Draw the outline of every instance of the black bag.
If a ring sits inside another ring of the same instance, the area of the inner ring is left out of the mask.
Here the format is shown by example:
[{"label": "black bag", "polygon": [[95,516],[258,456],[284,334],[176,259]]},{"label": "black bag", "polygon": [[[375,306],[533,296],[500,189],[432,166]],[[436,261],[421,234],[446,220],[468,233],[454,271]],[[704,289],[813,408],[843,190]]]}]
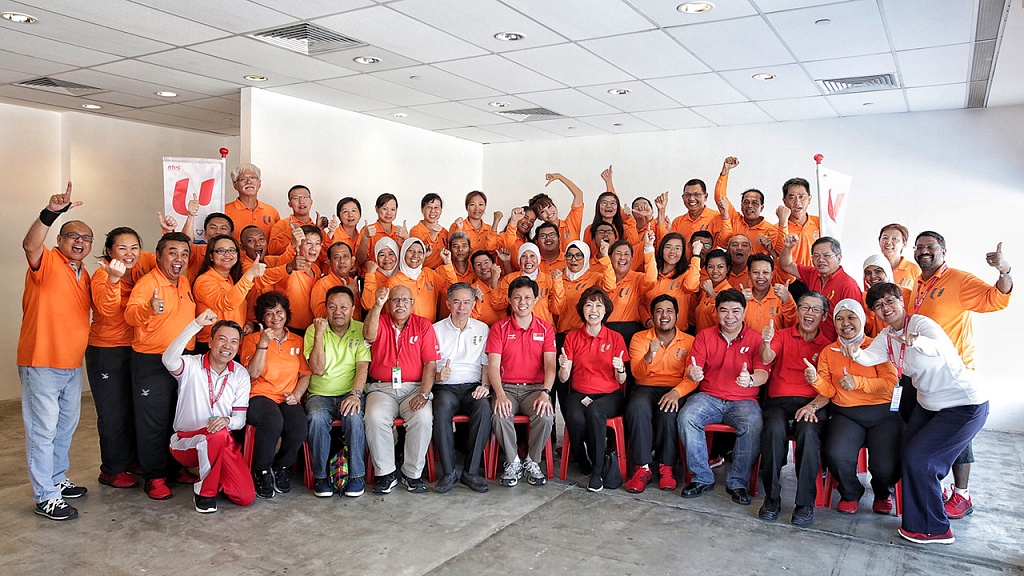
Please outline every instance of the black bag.
[{"label": "black bag", "polygon": [[604,487],[612,490],[620,488],[623,484],[623,480],[617,454],[615,450],[610,450],[605,453],[602,475],[603,483]]}]

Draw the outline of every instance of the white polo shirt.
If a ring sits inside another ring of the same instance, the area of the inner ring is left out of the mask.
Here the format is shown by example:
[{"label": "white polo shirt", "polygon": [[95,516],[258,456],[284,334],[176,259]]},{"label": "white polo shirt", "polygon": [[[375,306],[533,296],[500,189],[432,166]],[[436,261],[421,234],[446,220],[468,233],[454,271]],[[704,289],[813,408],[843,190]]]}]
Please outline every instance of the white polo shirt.
[{"label": "white polo shirt", "polygon": [[461,330],[454,325],[450,316],[433,324],[440,349],[441,358],[436,365],[439,372],[450,359],[451,376],[444,382],[435,382],[435,386],[474,383],[480,383],[483,369],[489,362],[485,351],[489,330],[487,325],[476,319],[469,318],[465,329]]}]

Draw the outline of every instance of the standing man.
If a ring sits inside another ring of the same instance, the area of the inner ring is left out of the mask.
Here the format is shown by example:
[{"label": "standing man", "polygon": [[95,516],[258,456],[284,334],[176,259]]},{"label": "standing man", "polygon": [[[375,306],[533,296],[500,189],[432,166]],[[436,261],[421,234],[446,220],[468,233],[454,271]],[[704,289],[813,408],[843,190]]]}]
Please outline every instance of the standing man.
[{"label": "standing man", "polygon": [[279,212],[272,206],[259,201],[257,196],[261,185],[261,175],[260,170],[256,165],[249,163],[244,163],[237,166],[230,174],[234,189],[239,193],[237,199],[225,205],[225,212],[234,223],[233,227],[237,234],[247,226],[254,225],[260,228],[263,232],[265,237],[270,238],[273,225],[280,220]]},{"label": "standing man", "polygon": [[727,196],[728,177],[731,170],[739,165],[739,160],[735,157],[730,156],[724,160],[722,169],[715,188],[715,200],[729,208],[732,231],[734,235],[743,235],[750,239],[755,253],[776,255],[782,246],[782,233],[778,227],[765,219],[762,214],[765,202],[764,194],[756,189],[748,189],[742,193],[740,211],[734,210]]},{"label": "standing man", "polygon": [[[25,429],[29,477],[33,490],[36,514],[55,520],[69,520],[78,517],[77,510],[65,502],[64,498],[77,498],[86,494],[87,489],[73,484],[66,475],[70,465],[68,451],[80,417],[82,386],[82,361],[88,340],[91,302],[90,277],[82,264],[92,249],[93,233],[83,222],[74,220],[63,223],[54,248],[46,250],[43,243],[50,228],[59,216],[83,202],[72,200],[72,186],[69,182],[65,193],[51,196],[48,204],[33,222],[23,241],[23,247],[28,266],[22,303],[23,313],[17,352],[17,364],[22,387],[22,411]],[[123,263],[113,260],[107,266],[111,275],[119,278],[125,271]]]},{"label": "standing man", "polygon": [[[554,412],[550,397],[556,373],[555,331],[552,325],[532,314],[540,291],[537,283],[526,276],[520,276],[509,283],[507,296],[513,314],[492,325],[487,342],[489,381],[495,394],[493,427],[495,435],[505,454],[506,462],[501,484],[514,487],[525,472],[529,484],[541,487],[547,480],[539,465],[545,444],[549,440],[554,422]],[[525,464],[520,462],[513,416],[520,413],[530,417],[528,453]]]},{"label": "standing man", "polygon": [[[346,497],[359,497],[364,491],[366,438],[362,414],[364,394],[371,357],[370,350],[363,337],[363,323],[351,319],[357,303],[355,296],[348,286],[334,286],[327,291],[325,305],[326,317],[317,317],[305,333],[304,352],[312,372],[306,400],[308,431],[307,436],[312,454],[310,465],[314,478],[314,495],[318,497],[331,497],[334,491],[327,473],[331,424],[336,419],[341,420],[344,440],[349,450],[349,475],[344,491]],[[345,243],[334,244],[350,250]]]},{"label": "standing man", "polygon": [[[310,190],[306,186],[296,185],[290,188],[287,194],[288,204],[293,213],[287,218],[279,220],[272,225],[269,237],[267,251],[272,255],[281,255],[292,245],[292,227],[310,225],[315,226],[321,230],[321,242],[326,244],[329,238],[322,230],[328,225],[328,218],[317,214],[317,220],[310,216],[313,203]],[[323,264],[324,259],[320,259]]]},{"label": "standing man", "polygon": [[706,207],[708,196],[705,181],[698,179],[691,179],[684,184],[682,197],[687,213],[677,217],[672,221],[670,231],[682,234],[684,238],[692,239],[693,233],[697,231],[708,231],[712,236],[714,246],[720,246],[733,234],[731,222],[729,218],[729,211],[724,204],[720,207],[725,208],[725,214]]},{"label": "standing man", "polygon": [[796,177],[788,180],[782,185],[783,197],[783,205],[777,208],[776,213],[779,219],[779,227],[783,235],[792,234],[798,238],[798,242],[794,247],[792,253],[794,261],[801,265],[812,266],[811,249],[820,236],[820,222],[819,217],[811,215],[807,212],[811,202],[809,182],[805,178]]},{"label": "standing man", "polygon": [[[374,493],[387,494],[397,485],[393,431],[393,420],[398,416],[404,418],[406,431],[402,480],[409,492],[422,493],[427,489],[422,475],[432,431],[431,391],[436,374],[436,363],[440,358],[438,342],[432,324],[424,318],[411,313],[415,301],[412,292],[407,286],[399,285],[392,289],[382,288],[377,290],[375,304],[367,313],[363,328],[363,338],[371,345],[370,382],[365,415],[367,442],[377,475],[373,489]],[[388,313],[382,314],[384,303],[388,303]]]},{"label": "standing man", "polygon": [[[794,252],[803,240],[793,233],[786,235],[782,252],[779,259],[779,265],[783,271],[795,277],[803,283],[806,289],[793,296],[796,301],[807,289],[825,295],[833,308],[840,301],[847,298],[858,300],[862,298],[863,293],[857,282],[845,272],[841,265],[842,251],[839,241],[831,237],[821,237],[812,244],[810,257],[814,266],[807,266],[799,263],[794,256]],[[834,321],[827,313],[821,325],[822,335],[831,343],[837,336]]]},{"label": "standing man", "polygon": [[442,475],[435,487],[435,492],[444,493],[450,491],[456,480],[455,459],[455,443],[452,419],[456,414],[467,414],[470,418],[469,441],[460,481],[475,492],[487,492],[488,488],[485,479],[479,474],[484,446],[490,437],[491,421],[487,365],[488,359],[485,349],[489,331],[486,324],[470,317],[476,301],[476,294],[471,285],[459,282],[450,286],[447,291],[447,307],[452,312],[450,316],[433,325],[440,347],[441,355],[433,389],[433,435],[435,448],[440,458]]}]

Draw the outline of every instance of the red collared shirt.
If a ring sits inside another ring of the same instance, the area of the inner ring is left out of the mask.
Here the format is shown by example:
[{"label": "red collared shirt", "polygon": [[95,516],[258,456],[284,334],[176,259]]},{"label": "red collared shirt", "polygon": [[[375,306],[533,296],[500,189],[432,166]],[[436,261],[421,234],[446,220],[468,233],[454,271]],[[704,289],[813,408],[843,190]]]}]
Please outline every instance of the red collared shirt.
[{"label": "red collared shirt", "polygon": [[777,331],[770,345],[777,358],[771,364],[772,372],[768,380],[768,397],[796,397],[815,398],[817,393],[804,377],[805,364],[804,359],[808,360],[812,365],[817,366],[819,352],[832,341],[825,338],[821,331],[809,341],[805,340],[795,326]]},{"label": "red collared shirt", "polygon": [[506,317],[493,325],[490,330],[485,353],[501,355],[500,369],[502,382],[517,383],[540,383],[544,381],[543,353],[548,352],[555,352],[554,326],[534,315],[528,329],[521,329],[514,316]]},{"label": "red collared shirt", "polygon": [[745,400],[757,400],[759,387],[742,388],[736,382],[744,363],[751,375],[755,369],[767,370],[766,366],[761,362],[759,351],[762,341],[760,334],[745,325],[740,332],[731,342],[726,340],[717,325],[700,331],[695,338],[691,354],[697,365],[703,367],[704,377],[699,386],[701,391],[717,398],[730,401]]},{"label": "red collared shirt", "polygon": [[432,324],[423,317],[411,315],[402,330],[398,331],[390,315],[382,312],[379,319],[377,334],[374,342],[370,345],[372,358],[369,370],[369,376],[372,381],[390,382],[392,377],[392,369],[395,365],[401,368],[403,382],[421,382],[424,364],[440,359],[439,345]]},{"label": "red collared shirt", "polygon": [[[819,273],[816,268],[797,264],[799,278],[807,285],[809,289],[821,293],[829,300],[831,309],[835,308],[839,301],[848,298],[860,301],[862,294],[861,288],[853,278],[849,276],[841,266],[823,284]],[[834,322],[831,314],[827,314],[823,320],[820,329],[823,335],[831,342],[837,338]]]},{"label": "red collared shirt", "polygon": [[601,329],[596,337],[590,335],[585,327],[575,330],[567,335],[563,348],[567,358],[572,362],[571,386],[573,390],[586,394],[600,394],[616,392],[620,389],[611,360],[621,355],[624,364],[629,364],[630,357],[621,335],[602,325]]}]

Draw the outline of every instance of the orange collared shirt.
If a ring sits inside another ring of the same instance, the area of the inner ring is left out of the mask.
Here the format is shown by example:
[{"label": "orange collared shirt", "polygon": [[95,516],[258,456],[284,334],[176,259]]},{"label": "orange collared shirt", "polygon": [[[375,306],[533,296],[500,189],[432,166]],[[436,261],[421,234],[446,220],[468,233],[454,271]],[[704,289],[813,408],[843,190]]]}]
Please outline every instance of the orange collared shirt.
[{"label": "orange collared shirt", "polygon": [[697,387],[697,383],[692,381],[686,374],[686,367],[689,362],[689,353],[695,338],[677,329],[674,337],[668,346],[661,346],[649,364],[645,359],[650,350],[650,343],[657,338],[656,329],[652,328],[635,333],[630,344],[630,363],[632,372],[638,385],[664,387],[676,387],[689,383],[691,391]]},{"label": "orange collared shirt", "polygon": [[[812,385],[818,393],[829,398],[836,406],[847,407],[887,404],[891,403],[893,388],[897,385],[896,368],[892,362],[886,362],[873,366],[864,366],[834,350],[841,349],[841,344],[838,340],[820,351],[817,364],[818,380]],[[855,377],[856,386],[854,390],[848,391],[839,386],[839,381],[844,375],[844,370]],[[866,348],[873,340],[866,336],[860,344],[861,349]]]},{"label": "orange collared shirt", "polygon": [[[748,224],[744,218],[741,211],[736,210],[728,198],[727,191],[728,175],[720,175],[716,183],[715,192],[715,202],[723,201],[728,207],[732,236],[741,234],[749,238],[754,253],[771,254],[758,240],[761,235],[769,238],[776,254],[780,253],[783,248],[783,234],[780,228],[763,217],[757,222],[752,225]],[[722,238],[727,243],[729,238]]]},{"label": "orange collared shirt", "polygon": [[640,322],[642,317],[641,311],[642,299],[653,287],[657,281],[657,271],[653,252],[645,254],[645,272],[641,273],[631,270],[621,279],[616,282],[615,290],[608,294],[613,303],[613,309],[607,320],[609,322]]},{"label": "orange collared shirt", "polygon": [[[431,232],[421,219],[409,232],[411,237],[418,238],[427,246],[431,246],[431,251],[424,261],[423,266],[426,268],[438,268],[443,264],[441,256],[441,250],[449,247],[449,239],[450,235],[449,231],[439,225],[440,229],[435,240],[431,240]],[[471,240],[471,247],[474,251],[477,249]]]},{"label": "orange collared shirt", "polygon": [[[536,303],[533,312],[534,316],[553,326],[555,322],[553,318],[554,310],[560,309],[564,304],[565,291],[562,277],[554,280],[549,273],[539,272],[536,279],[539,289]],[[512,281],[524,274],[520,272],[511,272],[502,278],[498,288],[491,291],[492,299],[492,306],[504,310],[509,306],[508,289]]]},{"label": "orange collared shirt", "polygon": [[603,257],[588,269],[582,276],[575,280],[569,280],[568,275],[563,275],[564,298],[560,308],[554,311],[557,316],[557,332],[569,332],[583,327],[583,322],[580,318],[576,308],[579,299],[583,292],[594,285],[598,285],[607,294],[611,294],[615,289],[616,285],[615,274],[608,257]]},{"label": "orange collared shirt", "polygon": [[[196,316],[196,305],[190,285],[186,277],[180,275],[176,285],[172,284],[158,267],[139,280],[132,291],[125,309],[124,315],[126,322],[134,327],[133,350],[139,353],[150,354],[162,354],[173,340]],[[158,290],[160,298],[164,301],[164,312],[156,315],[151,305],[154,290]],[[191,348],[195,339],[189,342],[187,348]]]},{"label": "orange collared shirt", "polygon": [[479,230],[473,227],[468,219],[464,219],[461,228],[454,223],[448,229],[449,234],[459,231],[466,233],[470,240],[470,244],[472,251],[483,250],[490,252],[494,252],[499,246],[499,234],[494,232],[491,225],[481,221],[481,226]]},{"label": "orange collared shirt", "polygon": [[[347,285],[330,270],[324,276],[315,282],[312,288],[310,297],[311,305],[311,310],[315,318],[326,318],[326,294],[332,287]],[[363,311],[361,304],[361,292],[357,289],[353,290],[354,302],[352,314],[352,319],[358,320],[362,321]]]},{"label": "orange collared shirt", "polygon": [[312,323],[313,317],[311,306],[311,299],[312,287],[321,276],[319,267],[313,264],[309,271],[295,270],[284,279],[275,285],[274,289],[288,297],[291,313],[291,320],[288,325],[292,328],[304,331]]},{"label": "orange collared shirt", "polygon": [[80,368],[88,341],[90,328],[89,319],[91,304],[90,275],[80,262],[78,273],[71,267],[71,262],[56,246],[48,250],[43,249],[39,266],[37,270],[27,269],[22,302],[23,314],[18,343],[17,366],[69,369]]},{"label": "orange collared shirt", "polygon": [[922,272],[919,266],[913,261],[905,257],[901,257],[901,261],[897,266],[893,268],[893,281],[902,288],[912,290],[914,289],[917,279],[921,276]]},{"label": "orange collared shirt", "polygon": [[690,324],[689,319],[689,311],[697,299],[697,291],[699,287],[701,269],[699,257],[692,257],[686,271],[676,278],[672,278],[671,274],[659,274],[654,287],[643,297],[641,315],[644,323],[651,319],[650,310],[650,304],[654,298],[662,294],[666,294],[672,296],[676,299],[678,307],[676,328],[683,331],[687,330]]},{"label": "orange collared shirt", "polygon": [[689,241],[693,233],[699,230],[707,231],[712,234],[714,246],[724,246],[728,238],[732,236],[732,228],[730,220],[723,220],[719,212],[705,206],[697,218],[692,218],[688,212],[673,219],[669,231],[679,233]]},{"label": "orange collared shirt", "polygon": [[[718,326],[718,321],[715,303],[716,297],[708,295],[705,291],[701,290],[701,297],[695,308],[694,315],[694,319],[697,332],[713,326]],[[726,279],[713,288],[716,294],[733,287]]]},{"label": "orange collared shirt", "polygon": [[771,288],[761,300],[753,298],[747,300],[744,320],[745,324],[759,333],[774,319],[775,330],[796,325],[796,307],[792,296],[784,303],[776,294]]},{"label": "orange collared shirt", "polygon": [[408,287],[412,293],[414,301],[411,313],[427,319],[431,323],[436,322],[438,301],[446,297],[447,287],[456,282],[455,272],[451,263],[441,267],[439,272],[424,266],[421,270],[418,278],[414,280],[402,272],[398,272],[387,281],[387,288],[392,289],[400,285]]},{"label": "orange collared shirt", "polygon": [[787,227],[782,230],[783,235],[790,233],[799,236],[799,242],[792,250],[792,259],[797,265],[812,266],[811,253],[812,244],[820,237],[820,221],[818,216],[808,215],[808,219],[803,226],[797,224],[792,221],[787,221]]},{"label": "orange collared shirt", "polygon": [[[287,331],[282,341],[270,340],[266,353],[263,370],[258,378],[252,379],[250,393],[250,397],[261,396],[267,397],[277,403],[285,402],[285,394],[294,392],[300,374],[312,374],[303,353],[303,337]],[[239,355],[243,365],[248,366],[256,352],[260,339],[259,332],[250,334],[244,338]]]},{"label": "orange collared shirt", "polygon": [[234,236],[237,240],[241,232],[246,226],[254,225],[260,228],[269,240],[273,225],[281,219],[276,208],[258,200],[257,205],[253,211],[247,208],[239,198],[232,202],[225,205],[224,213],[232,220],[234,227]]},{"label": "orange collared shirt", "polygon": [[507,316],[507,311],[506,306],[499,307],[495,304],[494,297],[495,292],[502,288],[491,288],[490,285],[479,280],[475,280],[472,284],[473,287],[479,289],[483,294],[483,300],[476,303],[473,310],[471,317],[478,320],[490,326],[494,324]]},{"label": "orange collared shirt", "polygon": [[[197,315],[208,309],[213,310],[217,315],[218,320],[232,320],[243,326],[246,322],[248,309],[246,298],[253,285],[253,281],[243,275],[236,283],[232,282],[230,277],[223,275],[215,269],[211,267],[193,282],[193,293],[195,298]],[[195,338],[200,342],[209,342],[210,338],[211,326],[204,326]]]}]

